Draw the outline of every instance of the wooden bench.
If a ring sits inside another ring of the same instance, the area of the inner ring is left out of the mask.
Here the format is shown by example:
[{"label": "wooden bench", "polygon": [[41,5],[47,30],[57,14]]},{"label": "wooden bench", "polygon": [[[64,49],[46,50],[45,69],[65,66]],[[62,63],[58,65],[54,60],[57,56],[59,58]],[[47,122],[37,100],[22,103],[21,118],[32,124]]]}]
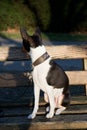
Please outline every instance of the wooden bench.
[{"label": "wooden bench", "polygon": [[[35,119],[33,120],[28,120],[27,118],[28,114],[32,111],[33,101],[33,84],[29,81],[28,74],[30,73],[24,72],[4,72],[4,69],[0,74],[0,89],[2,88],[6,91],[7,88],[11,88],[15,90],[16,87],[20,89],[18,90],[21,91],[23,86],[25,88],[23,93],[19,95],[19,98],[15,98],[15,95],[13,95],[14,98],[10,100],[10,101],[4,98],[4,100],[0,100],[0,107],[4,112],[0,117],[0,130],[25,130],[44,129],[60,129],[58,130],[64,129],[68,130],[69,129],[76,129],[74,130],[81,129],[87,129],[87,45],[62,45],[58,46],[46,46],[46,49],[53,59],[60,59],[64,60],[71,59],[81,59],[83,63],[83,69],[81,70],[72,70],[73,66],[72,66],[71,70],[66,71],[67,74],[69,78],[70,84],[70,88],[71,86],[71,85],[75,85],[75,90],[77,90],[79,85],[83,85],[84,88],[85,86],[85,93],[81,96],[71,96],[71,106],[60,115],[59,116],[55,116],[51,119],[46,119],[45,116],[45,102],[43,101],[43,97],[41,94],[40,103],[40,107],[37,115]],[[11,61],[13,62],[16,61],[25,61],[30,59],[28,55],[24,53],[23,53],[21,48],[19,47],[11,47],[3,46],[5,47],[0,47],[0,61],[3,61],[4,67],[6,67],[5,61]],[[28,91],[30,96],[24,96],[24,93]]]}]

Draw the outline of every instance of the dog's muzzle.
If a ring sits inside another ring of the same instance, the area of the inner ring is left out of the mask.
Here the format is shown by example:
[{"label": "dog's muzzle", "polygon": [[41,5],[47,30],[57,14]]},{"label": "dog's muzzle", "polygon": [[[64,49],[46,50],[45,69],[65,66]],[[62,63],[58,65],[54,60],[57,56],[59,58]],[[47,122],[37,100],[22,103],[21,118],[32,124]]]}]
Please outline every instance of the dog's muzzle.
[{"label": "dog's muzzle", "polygon": [[46,51],[45,53],[36,60],[33,64],[35,66],[36,66],[42,63],[50,57]]}]

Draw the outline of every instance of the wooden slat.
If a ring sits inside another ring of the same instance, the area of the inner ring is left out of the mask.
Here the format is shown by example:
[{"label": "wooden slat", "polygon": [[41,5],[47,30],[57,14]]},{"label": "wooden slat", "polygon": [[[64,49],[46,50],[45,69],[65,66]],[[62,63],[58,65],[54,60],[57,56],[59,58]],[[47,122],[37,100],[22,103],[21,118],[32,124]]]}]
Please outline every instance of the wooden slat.
[{"label": "wooden slat", "polygon": [[46,128],[46,130],[51,129],[57,129],[61,130],[61,129],[65,130],[64,129],[68,130],[73,129],[77,130],[78,129],[86,129],[87,127],[87,114],[83,115],[85,114],[81,115],[80,114],[76,115],[62,115],[56,116],[51,119],[47,119],[43,116],[38,116],[33,120],[28,120],[26,116],[13,117],[1,118],[0,121],[0,130],[20,130],[18,129],[23,130],[32,130],[36,129],[41,130],[41,129],[45,130]]},{"label": "wooden slat", "polygon": [[69,84],[72,85],[83,85],[87,84],[87,71],[67,71],[66,74],[68,75],[69,79]]},{"label": "wooden slat", "polygon": [[18,87],[27,86],[31,85],[29,84],[30,80],[29,79],[26,75],[25,73],[0,73],[0,87]]},{"label": "wooden slat", "polygon": [[84,104],[82,105],[87,104],[87,96],[78,96],[76,97],[71,97],[71,102],[69,103],[73,105],[80,104],[78,105]]},{"label": "wooden slat", "polygon": [[[87,70],[87,59],[84,59],[84,70]],[[87,83],[85,86],[85,93],[87,97]]]},{"label": "wooden slat", "polygon": [[[11,106],[7,105],[7,107],[2,106],[1,108],[2,108],[4,113],[4,117],[0,117],[0,129],[3,130],[1,129],[2,127],[5,128],[7,130],[7,129],[9,125],[9,130],[10,130],[11,126],[16,129],[15,127],[19,128],[19,123],[20,125],[25,124],[25,128],[27,126],[27,122],[29,124],[30,122],[30,126],[32,126],[28,128],[34,129],[35,127],[35,126],[40,128],[40,130],[43,125],[43,122],[45,126],[46,124],[46,127],[43,127],[45,130],[47,126],[47,130],[48,129],[50,129],[53,127],[51,126],[53,123],[54,129],[58,128],[56,129],[70,129],[85,128],[87,128],[83,126],[86,125],[87,125],[86,122],[87,124],[87,98],[86,96],[80,97],[74,97],[70,100],[72,100],[71,103],[70,107],[65,110],[61,115],[57,116],[55,116],[51,119],[50,120],[45,118],[45,108],[44,104],[40,102],[41,107],[40,107],[36,117],[34,120],[28,120],[27,118],[28,114],[32,112],[31,106],[21,106],[21,102],[20,101],[20,106],[16,106],[12,105],[15,103],[11,103]],[[59,127],[58,125],[59,122]],[[74,103],[76,104],[73,104]]]},{"label": "wooden slat", "polygon": [[[13,87],[22,86],[20,87],[25,86],[29,86],[29,81],[30,81],[27,76],[27,73],[0,73],[0,87]],[[68,74],[69,80],[69,84],[72,85],[83,85],[87,84],[87,71],[66,71],[67,76]]]},{"label": "wooden slat", "polygon": [[[87,58],[87,45],[80,45],[82,46],[78,45],[80,46],[74,45],[69,45],[71,46],[67,45],[61,45],[63,46],[59,45],[61,46],[46,46],[46,48],[48,52],[51,56],[52,58],[56,59],[61,58],[59,59],[64,59],[64,58],[68,59]],[[25,53],[23,53],[21,48],[15,47],[11,47],[3,46],[5,47],[0,47],[0,61],[11,60],[16,60],[29,59],[29,57],[27,57]]]},{"label": "wooden slat", "polygon": [[19,47],[11,47],[5,46],[1,46],[0,49],[0,61],[8,61],[6,60],[10,61],[19,60],[24,60],[29,59],[29,56],[21,50],[23,49]]},{"label": "wooden slat", "polygon": [[64,59],[76,59],[83,58],[87,58],[87,45],[80,45],[82,46],[78,45],[80,46],[74,45],[62,45],[64,46],[61,45],[59,46],[46,46],[46,48],[49,53],[52,57],[52,58],[57,59],[57,58]]},{"label": "wooden slat", "polygon": [[[25,116],[26,114],[26,116],[30,113],[32,112],[32,108],[27,106],[28,107],[23,106],[25,107],[21,106],[23,107],[14,107],[14,106],[10,108],[9,107],[5,108],[7,107],[3,108],[2,108],[4,115],[4,117],[10,117],[17,116],[15,117],[21,116]],[[71,106],[61,113],[61,115],[70,114],[87,114],[87,105],[74,105],[76,106],[72,105]],[[39,107],[39,109],[37,113],[37,115],[45,115],[46,113],[46,108],[44,105],[43,107]]]},{"label": "wooden slat", "polygon": [[[32,107],[33,105],[34,98],[32,97],[26,97],[20,98],[19,96],[19,100],[15,99],[16,100],[12,99],[9,100],[12,100],[8,102],[7,98],[6,100],[5,98],[3,102],[0,102],[0,107],[2,108],[3,107],[7,108],[5,107],[10,107],[8,108],[13,107]],[[72,106],[77,105],[87,105],[87,96],[79,96],[75,97],[71,97],[70,105],[74,105]],[[43,98],[44,97],[40,97],[39,107],[40,105],[41,107],[46,105],[46,103]]]},{"label": "wooden slat", "polygon": [[[72,129],[86,129],[87,127],[87,97],[85,96],[81,97],[76,97],[72,98],[72,105],[63,112],[62,113],[61,115],[55,116],[51,119],[46,119],[45,116],[45,109],[44,105],[46,104],[43,104],[43,107],[41,106],[37,114],[36,118],[32,120],[28,120],[27,118],[28,114],[32,112],[32,111],[31,107],[27,106],[21,106],[15,107],[13,104],[13,107],[11,102],[11,107],[8,107],[8,106],[4,108],[2,106],[2,108],[4,112],[4,116],[0,117],[0,130],[14,130],[12,129],[18,130],[20,127],[20,130],[29,129],[29,130],[32,129],[32,130],[36,128],[39,129],[67,129],[65,130]],[[81,101],[83,104],[86,100],[86,104],[82,105],[81,106]],[[76,102],[75,106],[73,103],[74,103],[74,101],[76,101],[75,104]]]},{"label": "wooden slat", "polygon": [[[44,101],[43,103],[43,98],[44,97],[40,98],[40,108],[36,117],[34,120],[28,120],[27,117],[28,114],[31,113],[31,109],[33,105],[33,99],[34,98],[30,97],[23,99],[7,101],[0,101],[0,108],[2,108],[4,112],[4,116],[0,117],[0,130],[24,130],[45,129],[67,129],[65,130],[72,129],[87,129],[87,96],[82,96],[84,97],[71,97],[71,103],[70,107],[65,110],[61,115],[57,116],[55,116],[51,119],[46,119],[45,116],[45,107],[46,103]],[[55,59],[79,59],[87,59],[87,45],[83,45],[79,46],[75,45],[66,46],[68,45],[64,45],[62,46],[46,46],[46,48],[51,57]],[[29,80],[26,74],[27,73],[0,73],[0,87],[10,87],[25,86],[29,86]],[[23,53],[21,48],[15,47],[10,47],[12,48],[6,47],[0,47],[0,61],[13,60],[11,61],[18,60],[29,60],[29,56],[26,55],[28,54]],[[81,71],[66,71],[67,74],[69,78],[70,84],[71,85],[83,85],[87,84],[87,70],[85,66],[85,70]]]}]

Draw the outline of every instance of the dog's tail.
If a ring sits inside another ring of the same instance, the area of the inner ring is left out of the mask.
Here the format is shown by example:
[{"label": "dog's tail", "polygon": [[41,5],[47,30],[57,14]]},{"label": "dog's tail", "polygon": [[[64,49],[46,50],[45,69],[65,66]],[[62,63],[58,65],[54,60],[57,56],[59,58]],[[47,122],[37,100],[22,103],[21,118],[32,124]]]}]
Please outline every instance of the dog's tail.
[{"label": "dog's tail", "polygon": [[70,104],[70,94],[69,90],[64,94],[64,98],[62,104],[64,107],[68,107]]}]

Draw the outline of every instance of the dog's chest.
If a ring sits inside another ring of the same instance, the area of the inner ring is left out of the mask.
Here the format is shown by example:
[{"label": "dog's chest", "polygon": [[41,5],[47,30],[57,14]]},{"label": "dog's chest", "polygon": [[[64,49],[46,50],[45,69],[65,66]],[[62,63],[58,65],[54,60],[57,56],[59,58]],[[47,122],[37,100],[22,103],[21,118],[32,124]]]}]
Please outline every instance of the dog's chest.
[{"label": "dog's chest", "polygon": [[48,85],[46,79],[48,72],[50,68],[49,62],[50,60],[50,58],[46,60],[46,61],[35,67],[34,66],[33,74],[32,72],[33,76],[34,84],[38,86],[39,88],[45,92],[46,92],[46,87],[48,87]]}]

